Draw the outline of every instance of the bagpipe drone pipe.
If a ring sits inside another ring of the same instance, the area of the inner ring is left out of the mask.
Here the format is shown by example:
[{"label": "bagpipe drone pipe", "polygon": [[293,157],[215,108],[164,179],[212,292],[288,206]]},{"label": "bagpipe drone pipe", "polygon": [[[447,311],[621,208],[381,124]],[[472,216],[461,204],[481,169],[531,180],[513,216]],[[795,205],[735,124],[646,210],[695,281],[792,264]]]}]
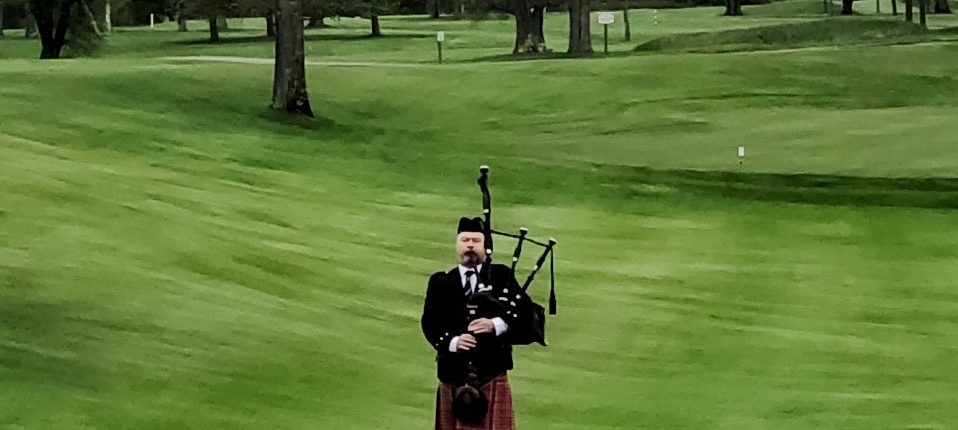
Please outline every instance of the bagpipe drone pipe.
[{"label": "bagpipe drone pipe", "polygon": [[[529,244],[541,247],[542,251],[521,287],[522,291],[527,293],[539,271],[549,259],[550,278],[549,315],[555,315],[557,306],[555,291],[554,260],[554,249],[557,243],[555,239],[550,237],[546,243],[529,237],[529,230],[524,227],[518,228],[518,234],[514,234],[498,231],[492,228],[492,212],[491,197],[489,189],[489,167],[484,165],[480,167],[480,175],[477,181],[482,194],[482,208],[484,220],[483,226],[484,230],[486,259],[483,271],[479,275],[480,281],[489,285],[493,260],[494,241],[493,236],[507,237],[516,240],[516,245],[513,252],[511,264],[512,277],[516,277],[516,267],[522,255],[524,245]],[[538,343],[547,347],[545,339],[545,308],[533,300],[530,326],[522,328],[523,336],[514,340],[515,344],[525,344]]]}]

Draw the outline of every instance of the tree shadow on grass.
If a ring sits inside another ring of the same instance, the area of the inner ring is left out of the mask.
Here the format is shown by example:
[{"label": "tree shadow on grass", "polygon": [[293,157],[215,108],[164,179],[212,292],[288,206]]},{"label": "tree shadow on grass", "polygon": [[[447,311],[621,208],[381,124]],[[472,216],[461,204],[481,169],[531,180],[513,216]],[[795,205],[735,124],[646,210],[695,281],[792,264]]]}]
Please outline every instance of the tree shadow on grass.
[{"label": "tree shadow on grass", "polygon": [[465,63],[508,62],[534,61],[541,60],[598,60],[617,57],[635,56],[637,53],[630,51],[615,51],[604,54],[601,50],[586,54],[571,54],[564,52],[551,52],[528,54],[511,54],[507,53],[488,56],[478,57],[461,61]]},{"label": "tree shadow on grass", "polygon": [[958,177],[898,178],[866,177],[820,174],[777,173],[721,171],[707,171],[683,169],[671,170],[658,170],[647,167],[619,166],[594,163],[596,171],[612,177],[635,197],[642,197],[643,189],[655,187],[635,187],[641,185],[666,186],[675,191],[701,195],[713,198],[718,197],[746,200],[856,207],[907,207],[958,210]]},{"label": "tree shadow on grass", "polygon": [[[431,34],[423,34],[415,33],[413,34],[385,34],[381,36],[374,37],[368,34],[307,34],[304,38],[305,41],[357,41],[380,40],[401,39],[421,39],[435,37]],[[222,45],[252,43],[272,43],[276,40],[263,34],[252,36],[230,37],[223,37],[217,42],[211,42],[208,38],[176,41],[170,43],[177,45]]]}]

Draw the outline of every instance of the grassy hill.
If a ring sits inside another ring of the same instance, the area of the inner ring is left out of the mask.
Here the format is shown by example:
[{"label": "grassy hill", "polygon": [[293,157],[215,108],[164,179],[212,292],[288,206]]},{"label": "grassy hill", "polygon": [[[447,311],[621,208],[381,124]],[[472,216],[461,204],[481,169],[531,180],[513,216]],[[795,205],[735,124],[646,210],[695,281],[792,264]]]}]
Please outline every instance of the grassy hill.
[{"label": "grassy hill", "polygon": [[678,51],[703,52],[748,51],[762,49],[802,48],[812,46],[849,45],[868,43],[911,43],[934,40],[935,34],[925,32],[916,24],[899,21],[862,19],[825,20],[742,29],[665,36],[642,44],[636,47],[636,51]]},{"label": "grassy hill", "polygon": [[[431,65],[417,47],[384,54],[393,43],[407,48],[420,39],[316,40],[329,59],[412,63],[416,66],[311,66],[309,89],[318,120],[288,120],[267,111],[271,66],[159,59],[184,53],[255,54],[269,44],[170,44],[182,35],[122,32],[100,58],[43,63],[19,58],[0,62],[0,428],[415,429],[430,427],[435,390],[433,357],[417,326],[427,275],[451,266],[453,223],[462,214],[479,213],[476,166],[491,164],[497,227],[556,236],[559,315],[549,321],[550,347],[521,348],[512,378],[522,429],[814,429],[946,428],[958,421],[956,347],[958,296],[951,281],[958,276],[958,153],[953,142],[955,46],[936,44],[775,53],[643,55],[609,59]],[[474,59],[509,49],[507,23],[483,23],[470,33],[489,47],[452,47],[451,59]],[[676,33],[726,25],[708,9],[668,12]],[[391,24],[427,35],[435,24],[416,20]],[[0,53],[22,49],[26,42],[1,40]],[[738,145],[749,148],[744,165],[734,157]],[[545,300],[544,276],[532,295]]]}]

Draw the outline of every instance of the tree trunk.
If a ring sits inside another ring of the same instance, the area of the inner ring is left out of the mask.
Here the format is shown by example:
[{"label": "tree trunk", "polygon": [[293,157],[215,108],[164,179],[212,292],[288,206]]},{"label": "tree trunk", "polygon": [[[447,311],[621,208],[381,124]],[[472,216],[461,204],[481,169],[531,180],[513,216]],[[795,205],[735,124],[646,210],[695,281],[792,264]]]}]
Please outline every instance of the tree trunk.
[{"label": "tree trunk", "polygon": [[30,9],[28,3],[26,13],[24,37],[30,39],[39,38],[39,32],[38,27],[35,16]]},{"label": "tree trunk", "polygon": [[853,1],[855,0],[842,0],[843,7],[842,10],[842,15],[853,15]]},{"label": "tree trunk", "polygon": [[208,18],[210,35],[210,41],[216,43],[214,42],[219,42],[220,38],[219,37],[219,30],[217,21],[217,17],[212,16]]},{"label": "tree trunk", "polygon": [[934,13],[939,14],[951,14],[952,12],[949,5],[948,0],[935,0],[935,4]]},{"label": "tree trunk", "polygon": [[533,45],[535,48],[536,52],[546,52],[546,42],[544,34],[544,26],[545,6],[534,6],[531,13],[532,21],[532,25],[531,32]]},{"label": "tree trunk", "polygon": [[905,18],[907,22],[914,22],[913,12],[913,8],[914,4],[913,0],[905,0],[905,7],[906,9],[905,14]]},{"label": "tree trunk", "polygon": [[464,16],[464,0],[453,0],[453,11],[456,19],[462,19]]},{"label": "tree trunk", "polygon": [[225,16],[217,16],[216,19],[216,24],[219,31],[228,31],[229,29],[227,19]]},{"label": "tree trunk", "polygon": [[267,37],[272,38],[276,37],[276,21],[275,12],[270,9],[267,13],[265,17],[266,21],[266,25]]},{"label": "tree trunk", "polygon": [[898,14],[897,1],[899,0],[892,0],[891,2],[892,10],[892,14],[895,16],[899,15]]},{"label": "tree trunk", "polygon": [[182,12],[178,13],[178,14],[176,18],[178,30],[176,31],[181,32],[186,32],[188,31],[187,22],[186,18],[184,17]]},{"label": "tree trunk", "polygon": [[318,16],[313,16],[309,18],[308,27],[313,28],[328,28],[324,21],[325,17],[321,15],[316,15]]},{"label": "tree trunk", "polygon": [[726,0],[726,9],[724,15],[729,16],[742,16],[743,14],[741,10],[741,4],[739,0]]},{"label": "tree trunk", "polygon": [[919,13],[920,25],[923,29],[927,29],[927,18],[928,0],[919,0]]},{"label": "tree trunk", "polygon": [[544,48],[544,36],[542,26],[544,18],[544,8],[540,6],[529,8],[526,0],[511,0],[511,8],[516,20],[516,36],[513,54],[532,53],[542,52]]},{"label": "tree trunk", "polygon": [[429,3],[430,11],[430,17],[433,19],[438,19],[441,14],[441,5],[440,0],[433,0]]},{"label": "tree trunk", "polygon": [[59,5],[59,10],[51,6],[48,10],[39,10],[35,16],[36,23],[41,42],[41,50],[40,59],[56,59],[60,58],[69,25],[70,15],[72,6],[75,0],[62,0],[58,3],[54,5]]},{"label": "tree trunk", "polygon": [[102,33],[100,32],[96,17],[88,5],[85,0],[79,0],[79,3],[83,11],[87,18],[92,29],[97,36],[102,36]]},{"label": "tree trunk", "polygon": [[3,27],[4,15],[4,6],[2,1],[0,1],[0,38],[4,37]]},{"label": "tree trunk", "polygon": [[881,14],[881,10],[880,1],[882,0],[876,0],[876,14]]},{"label": "tree trunk", "polygon": [[304,42],[304,32],[301,0],[279,0],[279,10],[277,16],[277,34],[275,48],[274,83],[273,88],[272,105],[273,109],[284,110],[291,114],[299,114],[313,117],[306,89]]},{"label": "tree trunk", "polygon": [[371,37],[378,37],[382,36],[379,17],[378,15],[372,15],[370,19],[371,23]]},{"label": "tree trunk", "polygon": [[631,41],[631,31],[629,17],[629,4],[627,0],[623,9],[623,17],[625,28],[625,41]]},{"label": "tree trunk", "polygon": [[110,0],[105,0],[104,11],[104,31],[107,33],[112,33],[112,8]]},{"label": "tree trunk", "polygon": [[570,36],[568,54],[584,54],[593,52],[590,33],[591,25],[590,15],[591,9],[590,0],[569,0]]},{"label": "tree trunk", "polygon": [[35,17],[32,13],[28,13],[25,21],[24,38],[30,39],[34,39],[39,38],[39,31],[37,23]]}]

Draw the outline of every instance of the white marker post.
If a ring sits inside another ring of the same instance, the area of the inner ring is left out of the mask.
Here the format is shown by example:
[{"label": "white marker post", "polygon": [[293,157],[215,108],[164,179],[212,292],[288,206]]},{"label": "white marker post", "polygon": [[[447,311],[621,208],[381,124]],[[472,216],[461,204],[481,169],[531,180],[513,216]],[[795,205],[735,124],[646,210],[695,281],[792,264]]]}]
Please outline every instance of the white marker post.
[{"label": "white marker post", "polygon": [[445,38],[445,34],[444,31],[439,31],[436,36],[438,52],[438,61],[441,65],[442,61],[442,46]]},{"label": "white marker post", "polygon": [[743,164],[743,162],[745,155],[745,147],[743,146],[739,146],[738,149],[739,164]]},{"label": "white marker post", "polygon": [[653,11],[653,24],[656,25],[659,23],[657,13],[657,9],[656,9],[654,10]]},{"label": "white marker post", "polygon": [[598,15],[598,23],[604,25],[604,52],[606,56],[608,53],[608,26],[614,22],[614,14],[610,12],[600,12]]},{"label": "white marker post", "polygon": [[155,22],[154,15],[152,12],[150,15],[150,26],[151,30],[155,28]]}]

